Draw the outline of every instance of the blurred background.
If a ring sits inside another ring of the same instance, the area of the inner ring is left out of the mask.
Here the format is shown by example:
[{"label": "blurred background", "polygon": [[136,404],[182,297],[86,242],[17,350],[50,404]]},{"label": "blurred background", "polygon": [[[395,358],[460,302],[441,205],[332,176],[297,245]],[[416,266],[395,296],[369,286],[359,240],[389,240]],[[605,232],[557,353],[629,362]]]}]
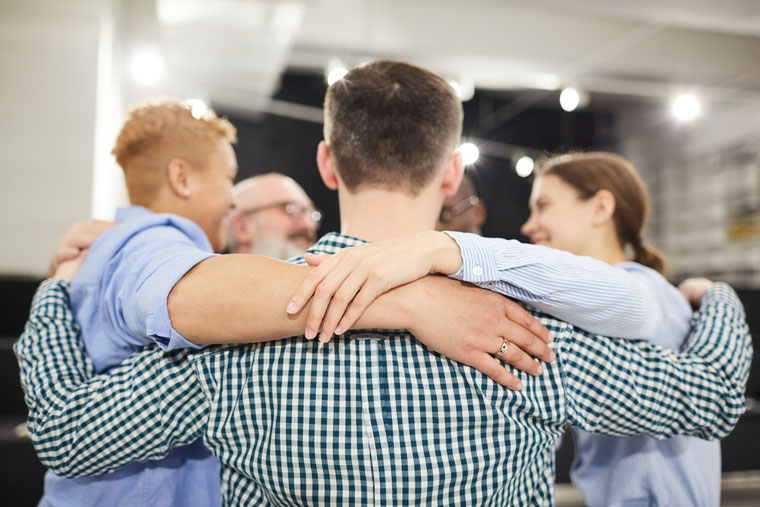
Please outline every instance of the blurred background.
[{"label": "blurred background", "polygon": [[[729,282],[740,291],[752,330],[760,330],[760,2],[753,0],[642,0],[634,3],[599,0],[292,0],[1,0],[0,7],[0,236],[0,424],[0,505],[34,505],[42,492],[42,470],[23,431],[25,412],[11,345],[23,327],[31,298],[60,236],[72,222],[92,217],[111,219],[115,208],[126,203],[122,175],[109,152],[128,107],[142,99],[167,95],[195,99],[200,113],[207,103],[238,127],[239,179],[265,172],[281,172],[298,180],[324,214],[321,233],[339,229],[336,195],[323,187],[315,166],[316,145],[322,138],[322,101],[327,84],[347,68],[375,58],[393,58],[424,66],[444,76],[459,92],[465,111],[464,141],[469,142],[476,187],[489,212],[483,235],[522,239],[518,229],[527,217],[533,159],[571,149],[616,151],[635,164],[648,184],[654,206],[646,238],[669,256],[671,281],[698,275]],[[755,365],[748,388],[749,409],[733,434],[723,442],[724,501],[746,506],[760,498],[760,429],[760,373]],[[566,443],[560,451],[558,481],[565,483],[573,445]],[[562,487],[558,499],[567,506],[579,503],[571,489]]]}]

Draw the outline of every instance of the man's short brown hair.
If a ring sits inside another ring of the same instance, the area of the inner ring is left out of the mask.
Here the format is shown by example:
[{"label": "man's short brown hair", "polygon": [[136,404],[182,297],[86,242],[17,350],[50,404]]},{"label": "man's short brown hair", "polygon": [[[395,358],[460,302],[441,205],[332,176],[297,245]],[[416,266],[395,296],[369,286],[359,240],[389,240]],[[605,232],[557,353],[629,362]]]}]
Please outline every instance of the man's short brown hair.
[{"label": "man's short brown hair", "polygon": [[124,171],[127,188],[131,204],[149,205],[155,197],[160,188],[170,161],[179,158],[198,168],[205,167],[208,157],[215,151],[220,140],[224,139],[232,143],[236,143],[236,130],[228,120],[219,117],[209,108],[199,119],[193,115],[191,106],[186,102],[175,99],[161,99],[143,103],[131,109],[117,137],[112,153]]},{"label": "man's short brown hair", "polygon": [[337,170],[342,180],[351,192],[361,186],[375,186],[393,190],[401,189],[414,195],[431,181],[440,165],[453,151],[461,135],[463,113],[461,104],[452,87],[440,77],[424,69],[405,63],[381,60],[354,69],[327,89],[325,101],[325,116],[324,137],[335,159]]}]

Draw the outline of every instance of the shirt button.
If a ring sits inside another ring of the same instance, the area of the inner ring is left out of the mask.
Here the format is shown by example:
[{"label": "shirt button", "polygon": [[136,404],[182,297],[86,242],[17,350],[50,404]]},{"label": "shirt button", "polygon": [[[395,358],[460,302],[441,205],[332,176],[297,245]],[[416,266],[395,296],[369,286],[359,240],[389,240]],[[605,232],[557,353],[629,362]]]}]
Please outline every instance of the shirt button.
[{"label": "shirt button", "polygon": [[475,266],[472,271],[475,276],[481,276],[483,273],[483,268],[480,266]]}]

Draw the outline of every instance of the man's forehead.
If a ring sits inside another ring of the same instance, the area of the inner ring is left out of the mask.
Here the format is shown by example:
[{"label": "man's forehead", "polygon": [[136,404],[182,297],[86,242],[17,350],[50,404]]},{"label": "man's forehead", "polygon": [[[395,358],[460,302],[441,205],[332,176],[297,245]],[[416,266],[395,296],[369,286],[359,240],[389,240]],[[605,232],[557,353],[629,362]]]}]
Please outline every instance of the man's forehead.
[{"label": "man's forehead", "polygon": [[272,202],[293,201],[305,204],[311,204],[311,201],[301,187],[293,179],[282,177],[276,177],[268,178],[264,177],[251,183],[240,195],[241,200],[248,200],[260,202]]}]

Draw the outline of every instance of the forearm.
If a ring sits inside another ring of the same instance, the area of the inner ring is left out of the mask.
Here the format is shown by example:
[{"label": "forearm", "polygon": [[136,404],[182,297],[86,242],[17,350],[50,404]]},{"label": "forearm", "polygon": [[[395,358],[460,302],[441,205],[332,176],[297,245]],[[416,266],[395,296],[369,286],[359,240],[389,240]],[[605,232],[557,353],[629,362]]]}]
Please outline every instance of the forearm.
[{"label": "forearm", "polygon": [[[308,305],[295,316],[286,313],[287,306],[296,289],[310,271],[310,267],[291,264],[263,257],[248,255],[227,255],[208,259],[200,263],[175,285],[168,298],[168,308],[173,327],[186,338],[198,344],[240,343],[269,341],[304,334]],[[378,298],[353,327],[393,329],[406,327],[411,321],[409,311],[418,288],[400,287]]]},{"label": "forearm", "polygon": [[591,258],[578,256],[562,251],[500,238],[483,238],[472,234],[449,233],[461,250],[463,265],[451,276],[527,303],[536,309],[591,332],[608,336],[638,339],[652,339],[660,326],[656,317],[660,312],[655,301],[636,278],[624,270]]},{"label": "forearm", "polygon": [[[84,350],[68,304],[67,284],[58,280],[47,281],[38,289],[24,333],[14,346],[18,360],[29,413],[28,427],[32,441],[42,463],[59,475],[70,477],[101,474],[112,471],[130,462],[161,458],[177,446],[186,445],[197,439],[200,434],[206,410],[205,399],[200,392],[190,370],[178,368],[177,355],[166,356],[155,348],[128,359],[125,364],[92,379],[93,368]],[[179,405],[167,403],[167,398],[184,400]],[[137,359],[142,356],[151,356],[148,362]]]},{"label": "forearm", "polygon": [[167,303],[172,326],[187,339],[197,344],[243,343],[268,341],[303,334],[305,323],[305,310],[294,316],[285,312],[292,295],[311,268],[287,263],[260,256],[231,254],[208,259],[198,264],[181,279],[170,292]]}]

